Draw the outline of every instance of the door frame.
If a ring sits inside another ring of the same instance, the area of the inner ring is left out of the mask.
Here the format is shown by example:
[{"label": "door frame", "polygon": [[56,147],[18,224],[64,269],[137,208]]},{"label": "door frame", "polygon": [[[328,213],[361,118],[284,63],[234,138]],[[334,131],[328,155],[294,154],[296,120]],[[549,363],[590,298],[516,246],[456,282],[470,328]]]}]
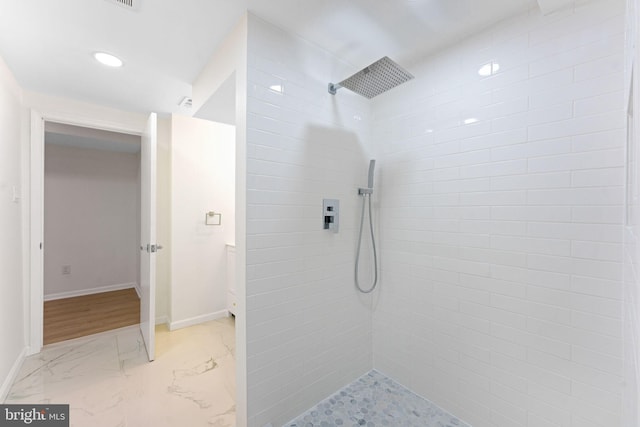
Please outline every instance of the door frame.
[{"label": "door frame", "polygon": [[144,129],[144,124],[133,127],[131,123],[108,121],[69,112],[49,111],[43,112],[33,107],[30,111],[30,143],[29,152],[30,180],[29,184],[30,202],[29,214],[30,234],[28,245],[30,249],[29,258],[29,322],[28,355],[36,354],[40,352],[43,346],[44,294],[43,253],[44,215],[44,148],[45,140],[44,126],[45,122],[52,122],[96,129],[142,136]]}]

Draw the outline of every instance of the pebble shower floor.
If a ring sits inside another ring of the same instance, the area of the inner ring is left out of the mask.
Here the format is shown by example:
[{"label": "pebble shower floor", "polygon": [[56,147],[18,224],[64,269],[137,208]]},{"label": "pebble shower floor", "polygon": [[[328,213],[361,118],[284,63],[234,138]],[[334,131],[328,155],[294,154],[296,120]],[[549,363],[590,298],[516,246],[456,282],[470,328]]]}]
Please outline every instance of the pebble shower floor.
[{"label": "pebble shower floor", "polygon": [[311,427],[352,426],[379,427],[383,426],[400,427],[472,427],[446,412],[431,402],[415,394],[401,385],[376,371],[372,370],[326,399],[310,410],[288,423],[284,427]]}]

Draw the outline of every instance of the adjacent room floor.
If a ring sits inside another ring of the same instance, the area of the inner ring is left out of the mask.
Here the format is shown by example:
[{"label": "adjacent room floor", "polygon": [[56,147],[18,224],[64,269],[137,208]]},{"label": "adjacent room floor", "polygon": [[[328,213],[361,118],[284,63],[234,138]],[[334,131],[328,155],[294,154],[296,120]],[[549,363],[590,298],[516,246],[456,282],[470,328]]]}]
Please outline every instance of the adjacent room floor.
[{"label": "adjacent room floor", "polygon": [[140,318],[140,300],[135,290],[131,288],[121,290],[48,301],[44,303],[43,341],[45,345],[68,340],[137,324]]},{"label": "adjacent room floor", "polygon": [[130,327],[61,343],[45,346],[41,353],[30,357],[26,360],[9,394],[6,403],[70,403],[70,426],[75,427],[153,427],[200,426],[231,427],[235,426],[235,335],[233,318],[225,318],[170,332],[164,325],[156,328],[156,360],[148,364],[143,342],[137,326]]}]

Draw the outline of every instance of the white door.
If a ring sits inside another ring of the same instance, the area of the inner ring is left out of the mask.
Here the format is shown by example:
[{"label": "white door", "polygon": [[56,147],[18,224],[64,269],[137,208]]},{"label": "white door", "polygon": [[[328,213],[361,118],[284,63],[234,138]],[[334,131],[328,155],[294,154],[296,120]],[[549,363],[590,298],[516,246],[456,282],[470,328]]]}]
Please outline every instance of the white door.
[{"label": "white door", "polygon": [[150,362],[155,359],[155,302],[156,280],[156,253],[157,249],[156,234],[156,179],[157,143],[156,139],[157,119],[155,113],[151,113],[149,117],[145,131],[141,139],[141,237],[140,246],[141,250],[140,269],[140,288],[141,292],[140,311],[140,327]]}]

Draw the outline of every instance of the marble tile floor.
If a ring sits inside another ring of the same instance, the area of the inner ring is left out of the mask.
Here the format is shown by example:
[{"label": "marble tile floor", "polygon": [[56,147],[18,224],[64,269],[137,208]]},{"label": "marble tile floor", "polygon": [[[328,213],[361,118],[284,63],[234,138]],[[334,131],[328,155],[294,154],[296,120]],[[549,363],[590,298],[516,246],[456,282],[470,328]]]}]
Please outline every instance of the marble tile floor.
[{"label": "marble tile floor", "polygon": [[320,427],[339,426],[352,427],[379,427],[383,426],[402,427],[472,427],[446,412],[431,402],[417,395],[391,379],[376,371],[372,370],[326,399],[313,408],[288,423],[282,427]]},{"label": "marble tile floor", "polygon": [[156,361],[148,363],[143,342],[137,325],[113,331],[46,346],[41,353],[26,359],[5,403],[70,403],[70,427],[154,427],[199,426],[235,427],[235,331],[233,318],[229,317],[170,332],[165,326],[156,327]]}]

